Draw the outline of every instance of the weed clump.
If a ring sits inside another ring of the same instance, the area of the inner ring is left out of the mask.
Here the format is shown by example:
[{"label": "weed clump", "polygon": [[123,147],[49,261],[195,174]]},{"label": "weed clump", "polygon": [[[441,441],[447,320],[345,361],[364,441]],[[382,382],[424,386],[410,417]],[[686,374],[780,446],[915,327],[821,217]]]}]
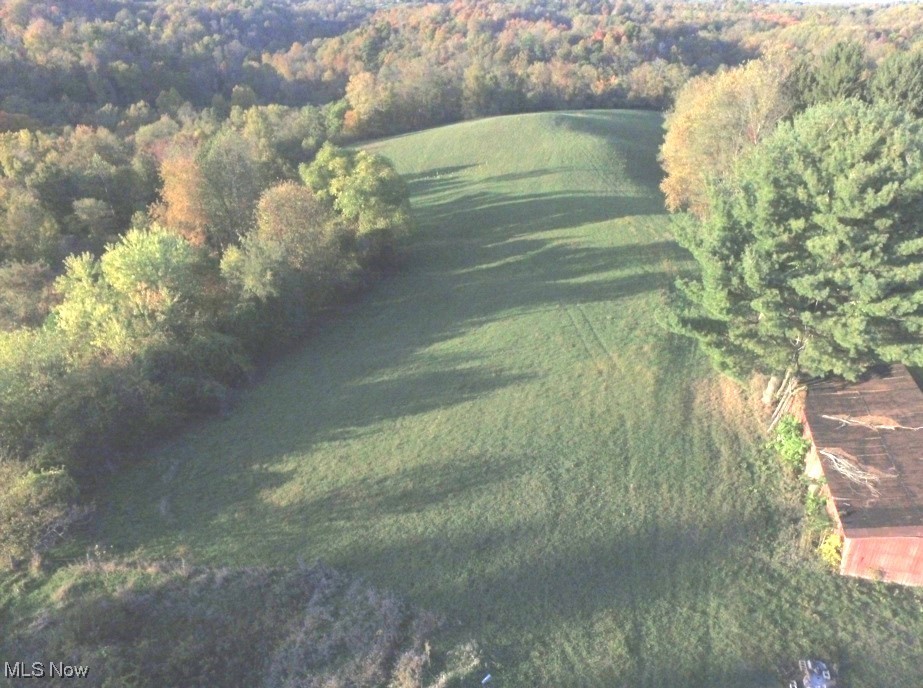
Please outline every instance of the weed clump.
[{"label": "weed clump", "polygon": [[800,475],[804,472],[807,453],[810,448],[810,442],[804,436],[803,424],[791,414],[783,417],[776,427],[774,437],[769,444],[777,453],[784,466],[795,475]]},{"label": "weed clump", "polygon": [[[59,571],[50,583],[57,591],[46,606],[14,612],[15,631],[0,641],[0,656],[20,658],[27,666],[49,657],[76,657],[91,670],[82,684],[95,687],[123,685],[139,688],[161,688],[173,686],[265,686],[269,688],[370,688],[374,687],[423,688],[430,673],[438,687],[452,656],[444,652],[442,666],[434,666],[430,641],[440,625],[435,616],[412,607],[397,597],[320,564],[291,570],[260,568],[210,568],[160,562],[137,564],[94,560]],[[468,663],[467,672],[449,671],[461,679],[478,664]]]}]

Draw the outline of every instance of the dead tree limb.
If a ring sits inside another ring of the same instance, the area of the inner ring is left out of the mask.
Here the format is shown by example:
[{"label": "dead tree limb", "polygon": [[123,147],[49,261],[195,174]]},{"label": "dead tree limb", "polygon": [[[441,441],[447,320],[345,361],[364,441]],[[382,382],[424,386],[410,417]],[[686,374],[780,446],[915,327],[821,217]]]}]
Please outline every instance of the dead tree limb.
[{"label": "dead tree limb", "polygon": [[[861,468],[850,460],[827,449],[818,449],[818,452],[827,459],[831,467],[848,480],[856,484],[864,486],[869,489],[872,495],[876,498],[880,496],[880,492],[877,488],[877,484],[881,481],[881,476],[872,473]],[[885,475],[890,478],[897,477],[892,475]]]},{"label": "dead tree limb", "polygon": [[786,378],[787,380],[784,386],[780,388],[779,395],[779,400],[769,422],[768,431],[771,432],[789,409],[795,396],[802,388],[798,383],[797,377],[793,375]]},{"label": "dead tree limb", "polygon": [[[889,424],[887,423],[876,424],[871,422],[867,422],[859,418],[847,416],[842,416],[822,415],[821,418],[837,421],[843,425],[858,426],[879,430],[901,430],[918,431],[923,430],[923,426],[914,427],[901,425],[896,423]],[[884,420],[893,420],[891,419],[881,419]]]}]

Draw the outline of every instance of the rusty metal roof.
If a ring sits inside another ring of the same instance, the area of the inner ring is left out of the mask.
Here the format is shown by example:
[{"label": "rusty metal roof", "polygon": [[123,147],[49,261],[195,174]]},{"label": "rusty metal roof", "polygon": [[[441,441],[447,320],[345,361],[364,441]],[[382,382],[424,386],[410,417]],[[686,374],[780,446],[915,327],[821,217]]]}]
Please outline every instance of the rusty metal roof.
[{"label": "rusty metal roof", "polygon": [[805,415],[810,435],[819,453],[825,476],[845,533],[850,537],[873,536],[900,536],[923,537],[923,393],[904,365],[896,364],[875,369],[855,383],[837,380],[809,383],[805,403]]}]

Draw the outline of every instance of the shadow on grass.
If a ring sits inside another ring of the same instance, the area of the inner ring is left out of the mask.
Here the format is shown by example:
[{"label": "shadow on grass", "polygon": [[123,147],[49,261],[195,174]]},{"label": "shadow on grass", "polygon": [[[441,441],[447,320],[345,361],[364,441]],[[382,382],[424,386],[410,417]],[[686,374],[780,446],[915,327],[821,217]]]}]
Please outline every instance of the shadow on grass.
[{"label": "shadow on grass", "polygon": [[[660,289],[671,282],[689,257],[676,243],[666,240],[610,246],[590,246],[581,235],[546,237],[541,233],[662,210],[658,198],[619,198],[601,195],[528,195],[511,197],[478,191],[445,203],[423,206],[418,213],[421,229],[409,246],[408,269],[375,288],[364,300],[345,306],[340,314],[326,323],[302,351],[277,365],[264,384],[280,388],[274,397],[262,399],[273,418],[304,419],[285,443],[287,451],[306,451],[315,442],[354,436],[362,427],[463,403],[529,379],[522,374],[491,367],[491,362],[461,354],[436,360],[428,353],[425,370],[408,370],[408,364],[432,346],[460,336],[473,327],[508,317],[511,313],[623,299]],[[439,183],[457,185],[467,167],[445,168]],[[301,386],[304,405],[289,405],[291,386]],[[272,455],[268,447],[260,460]],[[273,436],[270,446],[282,442]]]},{"label": "shadow on grass", "polygon": [[[562,628],[586,628],[586,644],[594,642],[590,628],[600,616],[618,620],[624,653],[618,673],[622,680],[630,676],[636,686],[682,686],[729,685],[766,686],[773,673],[772,667],[747,665],[725,666],[708,654],[710,628],[700,620],[711,614],[710,607],[725,594],[718,581],[709,580],[709,571],[729,571],[744,557],[756,522],[729,520],[702,525],[676,524],[666,527],[651,520],[613,531],[610,537],[586,539],[576,532],[568,546],[551,552],[528,545],[544,541],[546,524],[504,524],[459,534],[409,534],[403,540],[369,543],[342,552],[330,564],[353,571],[376,571],[376,577],[427,607],[450,612],[452,621],[465,629],[477,629],[485,658],[501,680],[504,666],[518,675],[511,685],[543,685],[542,675],[528,675],[538,658],[555,655],[554,639]],[[368,503],[343,506],[340,495],[327,494],[291,514],[292,518],[347,519],[359,528],[366,518],[415,509],[439,508],[440,503],[461,496],[456,490],[443,491],[438,469],[418,487],[416,469],[402,476],[410,486],[398,495],[389,494],[389,486],[368,486]],[[598,662],[583,668],[575,685],[628,685],[606,682],[606,670]],[[478,475],[468,471],[461,492],[474,491],[499,475]],[[676,656],[651,656],[646,647],[668,647],[671,636],[675,642]],[[505,457],[500,461],[512,474],[524,468],[523,461]],[[539,646],[525,649],[521,642],[533,638]],[[697,625],[684,628],[681,620],[695,618]],[[663,614],[674,616],[680,626],[674,627]],[[521,664],[523,654],[531,654],[532,662]],[[478,557],[481,566],[470,566],[472,556]]]},{"label": "shadow on grass", "polygon": [[[712,614],[711,607],[727,593],[711,573],[734,571],[746,556],[759,521],[734,515],[718,520],[663,524],[654,513],[644,518],[617,523],[605,535],[574,532],[564,546],[550,551],[542,546],[554,524],[544,519],[512,523],[473,519],[461,532],[441,528],[392,532],[389,538],[354,537],[323,558],[326,563],[349,572],[374,572],[374,581],[448,617],[463,635],[478,634],[486,661],[502,681],[504,666],[519,676],[511,685],[543,685],[541,676],[522,676],[535,668],[534,659],[555,654],[554,640],[562,628],[591,628],[597,618],[617,619],[619,636],[624,645],[623,665],[599,663],[581,669],[579,685],[624,685],[606,680],[614,666],[619,666],[619,678],[634,677],[636,686],[689,685],[768,685],[756,681],[771,674],[771,667],[725,666],[708,655],[710,626],[700,620]],[[270,560],[280,552],[307,552],[334,533],[361,533],[370,524],[415,514],[421,518],[472,500],[485,486],[514,482],[542,458],[528,454],[480,457],[476,452],[426,465],[411,466],[390,475],[357,478],[312,497],[283,505],[260,503],[244,515],[248,530],[261,533],[257,541],[242,532],[227,544],[228,555]],[[186,532],[185,544],[193,551],[207,547],[209,539],[219,535],[226,524],[216,521]],[[244,485],[240,498],[288,481],[287,474],[268,472],[256,477],[258,485]],[[651,656],[646,648],[667,646],[674,633],[677,656]],[[226,501],[235,490],[218,483],[214,488]],[[533,662],[522,663],[530,638],[540,645],[531,649]],[[229,505],[216,502],[213,516],[219,516]],[[689,628],[680,627],[683,619],[696,620]],[[679,628],[673,625],[664,613],[676,618]],[[592,632],[582,641],[592,647]]]},{"label": "shadow on grass", "polygon": [[415,198],[429,194],[451,191],[464,185],[464,180],[459,175],[475,165],[457,165],[431,169],[420,173],[403,176],[410,190],[411,195]]},{"label": "shadow on grass", "polygon": [[341,522],[357,529],[377,518],[425,512],[444,508],[449,502],[466,502],[486,486],[513,480],[528,471],[535,458],[526,456],[485,456],[474,453],[448,461],[411,467],[390,475],[367,476],[355,479],[345,486],[329,490],[305,503],[293,504],[290,514],[323,532],[325,523]]},{"label": "shadow on grass", "polygon": [[[214,476],[210,492],[237,500],[285,484],[286,475],[261,470],[293,453],[306,454],[318,443],[351,439],[382,430],[382,423],[462,404],[527,381],[531,374],[503,369],[475,352],[437,355],[427,350],[435,345],[460,336],[475,327],[519,313],[628,298],[662,288],[675,277],[674,263],[684,264],[688,255],[673,242],[664,240],[638,245],[630,235],[622,245],[593,245],[581,234],[548,233],[631,216],[663,213],[659,196],[635,197],[566,193],[512,195],[489,192],[491,180],[466,180],[470,164],[425,171],[409,179],[415,192],[421,229],[408,246],[407,268],[324,322],[302,350],[280,359],[259,386],[243,393],[239,408],[219,422],[223,453],[219,469],[206,460],[201,471]],[[166,452],[190,467],[204,460],[186,436]],[[198,519],[219,517],[222,504],[197,501]],[[449,189],[459,195],[451,201],[426,204],[427,196]],[[547,169],[499,177],[526,179],[552,173]]]},{"label": "shadow on grass", "polygon": [[[471,401],[510,385],[514,385],[529,379],[528,375],[510,373],[473,360],[455,356],[440,357],[433,365],[444,365],[445,369],[405,372],[396,378],[368,379],[371,375],[381,372],[380,361],[361,360],[349,370],[322,371],[325,361],[310,365],[315,375],[305,376],[306,390],[302,403],[272,409],[273,424],[280,424],[290,432],[275,436],[257,458],[263,461],[279,452],[305,452],[314,442],[353,439],[363,434],[363,428]],[[371,358],[376,354],[367,349]],[[227,422],[233,423],[233,416]]]},{"label": "shadow on grass", "polygon": [[[652,143],[648,138],[632,136],[635,132],[633,127],[615,128],[611,127],[611,114],[604,111],[587,111],[578,113],[559,114],[556,118],[556,125],[568,130],[592,136],[625,154],[627,158],[626,163],[621,171],[636,187],[657,189],[663,177],[663,171],[655,156],[651,154]],[[619,114],[623,122],[648,120],[650,113],[642,111],[626,111]],[[658,200],[662,211],[662,200]]]},{"label": "shadow on grass", "polygon": [[631,216],[661,214],[664,208],[659,198],[648,196],[617,196],[606,194],[539,194],[509,195],[480,191],[475,191],[450,201],[429,206],[419,215],[426,232],[435,232],[437,238],[450,229],[453,237],[489,239],[493,237],[508,239],[523,233],[530,235],[609,221]]},{"label": "shadow on grass", "polygon": [[[419,205],[420,232],[408,246],[407,268],[328,321],[302,349],[277,362],[261,385],[243,394],[240,407],[204,432],[206,439],[179,438],[162,462],[184,462],[176,482],[156,489],[176,493],[176,500],[165,507],[171,525],[182,526],[185,545],[206,550],[219,538],[224,552],[242,560],[271,558],[274,552],[306,551],[341,532],[361,530],[377,520],[454,507],[484,488],[526,474],[538,457],[512,455],[481,457],[475,452],[462,459],[407,468],[389,476],[358,477],[306,500],[294,489],[275,503],[260,496],[298,486],[288,456],[309,456],[312,446],[382,433],[382,451],[400,451],[388,446],[388,425],[425,412],[457,406],[529,381],[535,373],[506,369],[476,352],[440,353],[431,349],[476,327],[520,313],[631,298],[666,286],[686,263],[687,253],[667,239],[641,244],[631,235],[595,245],[576,227],[664,213],[660,197],[572,193],[495,194],[483,179],[469,189],[468,165],[429,170],[408,179]],[[747,536],[743,524],[679,525],[667,533],[642,524],[603,541],[586,541],[576,535],[567,551],[544,551],[539,544],[549,523],[485,525],[474,532],[436,532],[420,529],[397,541],[373,542],[359,536],[339,541],[328,563],[354,571],[376,571],[375,581],[404,581],[396,587],[440,611],[447,609],[473,629],[486,625],[496,639],[508,634],[510,647],[498,650],[508,662],[523,651],[514,644],[562,621],[583,621],[599,611],[623,606],[635,627],[627,633],[632,642],[643,642],[642,622],[651,602],[672,594],[670,567],[721,565]],[[176,535],[161,525],[136,529],[120,547],[142,547],[154,540],[167,542]],[[495,177],[496,182],[539,180],[550,170]],[[593,231],[629,231],[628,222]],[[425,203],[449,192],[458,195],[451,201]],[[467,565],[472,555],[487,561],[485,567]],[[343,455],[343,472],[354,458]],[[497,609],[513,614],[500,619]]]}]

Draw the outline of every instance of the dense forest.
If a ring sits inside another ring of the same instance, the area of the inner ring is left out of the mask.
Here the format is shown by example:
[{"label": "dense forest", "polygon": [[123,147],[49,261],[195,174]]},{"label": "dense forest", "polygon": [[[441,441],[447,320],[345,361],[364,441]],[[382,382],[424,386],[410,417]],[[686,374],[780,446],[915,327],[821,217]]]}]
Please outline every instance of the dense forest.
[{"label": "dense forest", "polygon": [[[892,247],[855,247],[855,264],[813,280],[828,258],[849,243],[820,246],[802,264],[803,292],[767,297],[777,316],[767,321],[735,307],[762,294],[741,283],[770,283],[791,266],[755,264],[751,255],[773,256],[792,236],[788,217],[766,218],[781,228],[777,237],[756,236],[748,219],[764,211],[784,172],[839,183],[836,170],[803,161],[841,144],[856,162],[878,152],[914,163],[894,174],[894,185],[921,193],[919,118],[923,110],[923,6],[829,7],[790,5],[576,0],[458,1],[419,4],[355,0],[4,0],[0,15],[0,560],[12,569],[36,562],[74,526],[92,517],[85,495],[102,488],[118,465],[194,418],[224,413],[262,360],[322,324],[323,313],[401,265],[401,243],[414,229],[407,184],[386,159],[361,150],[356,141],[482,116],[555,109],[640,108],[669,111],[664,158],[668,206],[683,213],[676,234],[703,266],[704,280],[680,284],[668,325],[700,339],[724,370],[855,375],[884,356],[923,364],[912,346],[922,326],[916,315],[882,340],[868,328],[904,311],[895,298],[884,303],[872,284],[856,297],[869,307],[859,314],[853,299],[801,320],[791,318],[791,299],[821,301],[858,265],[882,267],[882,282],[920,280],[916,259],[887,262],[886,255],[917,256],[919,239],[910,232]],[[923,209],[915,199],[880,212],[874,202],[856,195],[853,214],[907,228]],[[826,137],[830,119],[850,123],[842,143]],[[808,327],[831,336],[793,340],[791,332]],[[806,168],[786,168],[792,149]],[[735,162],[750,148],[757,150],[742,168]],[[753,191],[743,199],[727,190],[743,186]],[[869,141],[872,131],[888,131],[891,138]]]}]

